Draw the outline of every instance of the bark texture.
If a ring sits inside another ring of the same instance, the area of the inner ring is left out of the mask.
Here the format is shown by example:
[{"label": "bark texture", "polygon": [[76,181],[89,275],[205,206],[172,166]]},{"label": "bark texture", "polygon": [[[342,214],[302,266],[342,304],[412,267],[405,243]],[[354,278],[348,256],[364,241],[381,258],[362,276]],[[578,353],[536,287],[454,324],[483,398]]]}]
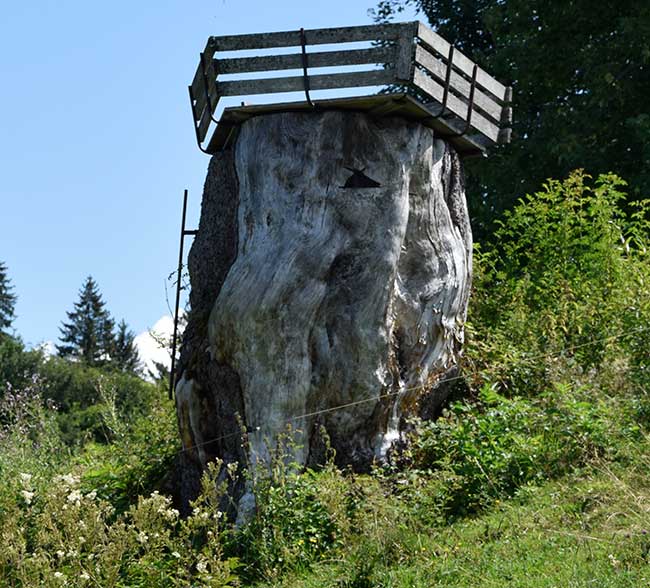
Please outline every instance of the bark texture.
[{"label": "bark texture", "polygon": [[261,116],[244,122],[233,150],[212,157],[206,180],[199,229],[189,256],[192,308],[183,342],[176,396],[180,430],[186,450],[185,495],[195,494],[196,474],[206,461],[217,456],[228,462],[245,460],[237,417],[249,431],[249,460],[267,459],[269,442],[289,425],[300,430],[297,462],[310,465],[322,458],[321,424],[327,430],[339,462],[362,469],[383,456],[404,426],[403,417],[418,412],[418,400],[426,393],[428,410],[435,410],[445,393],[436,394],[436,380],[455,365],[461,349],[471,275],[471,236],[459,158],[453,149],[426,127],[397,118],[371,119],[367,114],[332,111],[308,113],[284,113]]}]

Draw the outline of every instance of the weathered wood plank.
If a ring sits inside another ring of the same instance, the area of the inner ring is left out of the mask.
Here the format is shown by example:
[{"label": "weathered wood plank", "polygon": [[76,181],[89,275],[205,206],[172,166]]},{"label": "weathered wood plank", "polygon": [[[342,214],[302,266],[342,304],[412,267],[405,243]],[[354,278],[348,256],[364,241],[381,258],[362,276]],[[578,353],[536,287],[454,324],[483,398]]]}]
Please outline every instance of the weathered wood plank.
[{"label": "weathered wood plank", "polygon": [[[374,94],[363,96],[318,100],[319,105],[325,108],[361,111],[366,111],[373,115],[383,116],[396,114],[410,120],[416,120],[440,133],[441,137],[462,130],[460,121],[455,116],[455,122],[431,117],[431,111],[419,101],[405,94]],[[224,110],[221,120],[226,122],[226,126],[219,126],[211,138],[207,149],[209,153],[214,153],[226,147],[237,134],[238,124],[253,116],[281,112],[298,111],[296,112],[309,111],[311,107],[305,102],[262,104],[228,108]],[[484,135],[469,131],[471,134],[448,139],[463,157],[476,156],[490,148],[494,143]]]},{"label": "weathered wood plank", "polygon": [[[200,93],[200,87],[203,83],[201,67],[201,64],[199,63],[191,84],[193,94],[196,98]],[[213,56],[215,51],[210,45],[210,41],[209,40],[202,54],[207,63],[211,60]]]},{"label": "weathered wood plank", "polygon": [[410,82],[414,66],[415,35],[417,32],[416,24],[414,22],[412,28],[404,27],[401,31],[398,40],[396,62],[396,75],[398,80],[406,82]]},{"label": "weathered wood plank", "polygon": [[[323,29],[313,29],[305,30],[305,37],[307,45],[383,40],[396,40],[407,23],[396,23],[392,24],[355,26]],[[300,46],[300,30],[291,31],[210,37],[208,44],[214,51],[227,51],[274,48],[296,46]]]},{"label": "weathered wood plank", "polygon": [[[432,55],[422,46],[416,47],[415,62],[424,67],[439,80],[444,83],[446,75],[447,65],[437,58]],[[479,89],[475,87],[474,98],[474,103],[484,111],[497,122],[501,121],[503,107]],[[468,99],[469,98],[471,83],[457,73],[452,70],[450,81],[450,86]]]},{"label": "weathered wood plank", "polygon": [[[437,101],[442,103],[444,90],[442,86],[422,72],[417,69],[414,73],[414,81],[417,86]],[[471,126],[480,131],[493,141],[497,142],[499,135],[499,128],[480,114],[474,111],[471,118]],[[462,101],[451,93],[447,97],[447,109],[455,114],[465,121],[467,117],[467,104]]]},{"label": "weathered wood plank", "polygon": [[[214,68],[220,74],[250,73],[264,71],[271,71],[302,68],[302,57],[300,53],[269,56],[238,58],[213,59]],[[383,63],[390,63],[395,61],[395,47],[378,47],[378,48],[343,51],[308,53],[308,68]]]},{"label": "weathered wood plank", "polygon": [[[205,58],[206,76],[207,84],[209,95],[209,103],[212,108],[211,113],[213,113],[219,100],[216,82],[216,74],[213,67],[213,60]],[[197,115],[203,112],[203,109],[207,107],[208,103],[206,95],[206,90],[205,83],[201,82],[199,85],[199,95],[193,94],[196,101],[195,108],[195,112]],[[200,63],[198,69],[201,74],[201,65]]]},{"label": "weathered wood plank", "polygon": [[211,114],[212,114],[208,108],[205,108],[202,113],[201,118],[197,127],[199,139],[202,143],[206,136],[212,119]]},{"label": "weathered wood plank", "polygon": [[[418,30],[418,35],[422,41],[437,53],[445,57],[449,54],[450,44],[439,35],[428,28],[424,24],[420,23]],[[505,101],[508,89],[480,68],[478,68],[476,81],[479,85],[490,92],[501,101]],[[474,64],[472,61],[459,51],[455,49],[454,56],[454,65],[460,70],[471,77]]]},{"label": "weathered wood plank", "polygon": [[[380,70],[361,72],[316,75],[309,77],[310,90],[318,90],[391,84],[396,82],[395,71],[393,67]],[[300,76],[289,77],[218,82],[218,92],[220,96],[235,96],[297,91],[304,90],[304,78]]]}]

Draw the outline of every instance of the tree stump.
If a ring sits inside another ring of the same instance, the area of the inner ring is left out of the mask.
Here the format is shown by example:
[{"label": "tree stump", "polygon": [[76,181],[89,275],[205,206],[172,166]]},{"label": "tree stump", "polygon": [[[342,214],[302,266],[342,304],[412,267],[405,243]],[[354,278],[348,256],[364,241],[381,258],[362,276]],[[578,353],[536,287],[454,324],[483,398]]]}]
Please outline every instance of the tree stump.
[{"label": "tree stump", "polygon": [[[227,462],[254,462],[268,459],[270,443],[289,425],[299,434],[296,462],[310,466],[323,460],[322,426],[327,431],[338,462],[362,470],[384,456],[405,425],[405,417],[418,413],[418,401],[426,393],[433,406],[445,401],[435,388],[440,377],[455,366],[461,349],[471,277],[472,245],[461,163],[454,149],[425,126],[399,118],[375,118],[363,113],[318,110],[307,113],[286,112],[259,116],[243,123],[233,148],[212,157],[205,184],[199,229],[189,255],[191,309],[183,341],[176,390],[177,413],[183,443],[182,496],[185,501],[197,493],[199,472],[215,456]],[[242,446],[241,426],[248,431],[249,446]]]}]

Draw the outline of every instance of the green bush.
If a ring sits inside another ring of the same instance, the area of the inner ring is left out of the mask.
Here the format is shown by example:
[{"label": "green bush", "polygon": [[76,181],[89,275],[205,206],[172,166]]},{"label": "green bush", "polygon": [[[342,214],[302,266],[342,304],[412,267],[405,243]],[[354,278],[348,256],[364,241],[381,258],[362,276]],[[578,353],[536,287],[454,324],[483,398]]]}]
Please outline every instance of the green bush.
[{"label": "green bush", "polygon": [[135,375],[115,370],[90,367],[84,364],[59,358],[51,357],[43,366],[41,370],[45,397],[55,403],[60,411],[69,412],[74,409],[83,409],[101,402],[105,400],[105,394],[112,394],[117,407],[125,415],[145,413],[153,397],[157,392],[153,386]]},{"label": "green bush", "polygon": [[43,353],[39,350],[26,350],[23,343],[19,340],[0,332],[0,396],[1,398],[8,389],[15,389],[20,390],[29,385],[34,375],[37,374],[43,361]]},{"label": "green bush", "polygon": [[247,473],[248,485],[254,496],[255,508],[250,520],[240,528],[233,531],[230,540],[230,547],[242,563],[241,574],[245,580],[276,579],[288,570],[299,568],[306,569],[314,562],[325,556],[337,543],[339,536],[339,527],[335,513],[336,509],[327,504],[324,481],[332,471],[316,472],[309,470],[303,473],[300,465],[294,461],[295,449],[291,432],[279,436],[268,465],[260,464]]},{"label": "green bush", "polygon": [[152,404],[147,415],[138,417],[133,423],[125,424],[115,412],[110,412],[105,405],[100,405],[102,422],[111,432],[111,444],[105,445],[87,446],[85,459],[90,463],[81,479],[84,488],[93,489],[104,499],[110,502],[118,512],[124,512],[135,503],[140,495],[148,495],[155,491],[164,491],[169,489],[168,479],[173,469],[180,446],[174,405],[164,397],[158,397]]},{"label": "green bush", "polygon": [[527,196],[511,211],[505,215],[491,242],[476,251],[474,286],[468,329],[468,364],[488,382],[498,382],[514,394],[536,394],[557,380],[556,358],[570,358],[573,363],[561,362],[562,369],[571,368],[569,379],[614,362],[637,373],[640,382],[650,384],[647,345],[650,341],[650,273],[647,248],[649,242],[648,201],[640,203],[628,214],[623,208],[623,180],[612,174],[601,175],[594,181],[581,171],[575,171],[565,181],[549,180],[543,191]]},{"label": "green bush", "polygon": [[481,404],[455,403],[438,421],[421,424],[414,438],[413,454],[417,468],[432,471],[448,481],[441,496],[446,517],[451,519],[478,511],[496,500],[512,496],[520,486],[558,477],[587,464],[596,458],[615,454],[615,444],[620,441],[620,422],[612,414],[612,407],[601,401],[590,401],[585,390],[559,387],[532,400],[523,398],[505,398],[486,385],[480,394]]}]

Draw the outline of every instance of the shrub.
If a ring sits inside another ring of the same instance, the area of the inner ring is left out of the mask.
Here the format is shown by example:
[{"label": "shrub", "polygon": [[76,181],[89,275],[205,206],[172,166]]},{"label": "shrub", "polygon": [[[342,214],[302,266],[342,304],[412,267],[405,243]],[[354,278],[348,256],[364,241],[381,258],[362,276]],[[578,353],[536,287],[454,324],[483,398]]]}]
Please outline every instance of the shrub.
[{"label": "shrub", "polygon": [[307,569],[311,563],[320,559],[336,544],[339,537],[336,509],[325,501],[323,480],[333,470],[329,469],[319,473],[309,470],[302,473],[302,467],[294,461],[295,449],[292,431],[280,435],[271,456],[268,466],[260,463],[247,472],[248,486],[254,495],[255,507],[250,520],[232,533],[229,546],[242,562],[242,578],[249,580],[261,579],[271,580],[276,579],[285,571],[297,568]]},{"label": "shrub", "polygon": [[476,512],[498,498],[503,499],[513,495],[520,486],[557,477],[589,463],[595,458],[606,455],[613,456],[623,428],[612,413],[612,408],[602,401],[590,402],[587,390],[562,385],[534,399],[507,398],[496,393],[492,387],[485,386],[480,392],[481,405],[457,402],[436,422],[421,423],[414,437],[413,456],[417,468],[429,470],[447,481],[441,496],[446,518],[450,519]]},{"label": "shrub", "polygon": [[204,483],[204,493],[197,502],[191,516],[181,521],[169,498],[155,492],[147,497],[142,497],[125,513],[116,515],[111,504],[100,498],[96,491],[84,491],[77,476],[68,473],[54,478],[50,484],[44,485],[25,472],[19,478],[12,516],[0,518],[0,532],[3,539],[3,548],[0,552],[0,576],[7,585],[26,588],[33,586],[84,586],[157,588],[161,586],[223,588],[238,585],[234,572],[237,566],[236,560],[222,558],[222,536],[221,514],[215,507],[216,501],[208,496],[215,491],[213,469]]},{"label": "shrub", "polygon": [[573,359],[573,377],[601,367],[625,355],[639,376],[647,374],[649,368],[646,343],[650,342],[650,275],[647,252],[649,239],[648,202],[639,203],[631,214],[622,209],[624,181],[612,174],[601,175],[594,181],[581,171],[575,171],[565,181],[549,180],[542,191],[522,199],[512,211],[506,213],[490,244],[477,250],[473,300],[470,309],[468,363],[490,382],[496,381],[516,394],[536,393],[557,379],[553,358],[561,357]]},{"label": "shrub", "polygon": [[33,375],[37,373],[43,361],[43,353],[39,350],[26,350],[23,343],[19,340],[0,332],[0,396],[1,398],[8,388],[19,389],[29,385]]}]

